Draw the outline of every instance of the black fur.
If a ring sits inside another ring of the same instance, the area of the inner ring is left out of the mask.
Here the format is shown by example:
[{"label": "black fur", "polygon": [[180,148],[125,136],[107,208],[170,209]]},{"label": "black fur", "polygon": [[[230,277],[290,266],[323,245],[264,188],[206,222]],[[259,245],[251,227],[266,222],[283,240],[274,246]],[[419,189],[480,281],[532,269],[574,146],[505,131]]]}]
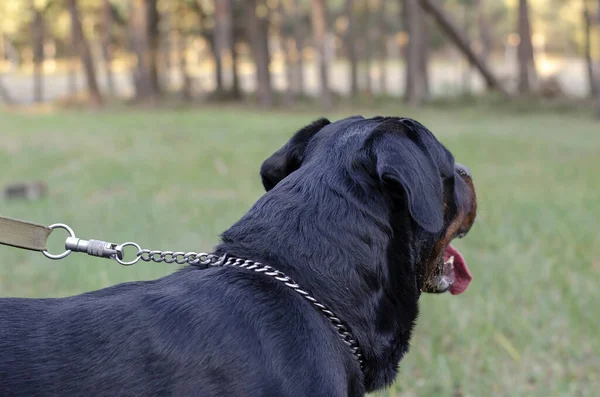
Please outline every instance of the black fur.
[{"label": "black fur", "polygon": [[366,358],[364,374],[327,319],[298,294],[270,277],[239,268],[184,269],[154,281],[126,283],[82,295],[57,299],[4,298],[0,300],[0,396],[358,396],[390,384],[395,379],[398,363],[408,349],[411,332],[418,314],[417,271],[451,219],[443,210],[444,188],[454,177],[454,159],[424,126],[408,119],[352,117],[332,123],[322,119],[299,131],[285,146],[264,162],[260,173],[267,193],[236,223],[224,233],[215,251],[262,262],[286,273],[330,308],[349,325]]}]

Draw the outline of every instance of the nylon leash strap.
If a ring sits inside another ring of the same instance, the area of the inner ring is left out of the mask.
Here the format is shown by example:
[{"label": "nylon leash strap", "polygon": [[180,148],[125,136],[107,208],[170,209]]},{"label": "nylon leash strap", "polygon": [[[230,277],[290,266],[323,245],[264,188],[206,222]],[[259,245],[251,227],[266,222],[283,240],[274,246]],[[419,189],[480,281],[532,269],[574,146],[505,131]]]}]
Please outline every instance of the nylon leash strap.
[{"label": "nylon leash strap", "polygon": [[38,224],[0,216],[0,244],[29,250],[42,252],[46,251],[46,245],[48,237],[53,230],[49,227]]}]

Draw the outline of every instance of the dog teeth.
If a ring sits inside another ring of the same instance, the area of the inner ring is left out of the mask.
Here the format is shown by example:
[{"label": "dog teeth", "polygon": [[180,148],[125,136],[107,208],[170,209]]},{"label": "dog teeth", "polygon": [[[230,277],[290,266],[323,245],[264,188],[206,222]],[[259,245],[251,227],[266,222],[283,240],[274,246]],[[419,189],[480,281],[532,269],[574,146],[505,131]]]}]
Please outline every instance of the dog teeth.
[{"label": "dog teeth", "polygon": [[452,255],[445,263],[444,261],[444,265],[453,265],[454,261],[454,256]]},{"label": "dog teeth", "polygon": [[439,281],[437,286],[437,290],[440,291],[444,291],[448,289],[450,285],[449,279],[448,281],[446,278],[447,277],[442,277]]}]

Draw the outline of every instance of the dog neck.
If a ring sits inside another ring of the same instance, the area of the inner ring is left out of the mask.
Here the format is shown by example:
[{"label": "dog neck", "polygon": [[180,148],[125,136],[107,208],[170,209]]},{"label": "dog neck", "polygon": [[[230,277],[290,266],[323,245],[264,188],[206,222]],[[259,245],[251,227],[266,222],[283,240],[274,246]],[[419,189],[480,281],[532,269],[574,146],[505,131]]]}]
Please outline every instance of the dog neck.
[{"label": "dog neck", "polygon": [[[282,183],[263,197],[235,224],[222,235],[222,243],[216,251],[265,263],[288,275],[328,306],[349,326],[364,355],[364,385],[368,392],[390,385],[395,379],[399,361],[408,350],[411,333],[418,311],[418,291],[414,266],[415,258],[411,248],[410,220],[404,215],[392,214],[386,202],[366,207],[359,195],[341,194],[332,184],[321,184],[306,191],[301,184]],[[368,200],[386,200],[380,196]]]}]

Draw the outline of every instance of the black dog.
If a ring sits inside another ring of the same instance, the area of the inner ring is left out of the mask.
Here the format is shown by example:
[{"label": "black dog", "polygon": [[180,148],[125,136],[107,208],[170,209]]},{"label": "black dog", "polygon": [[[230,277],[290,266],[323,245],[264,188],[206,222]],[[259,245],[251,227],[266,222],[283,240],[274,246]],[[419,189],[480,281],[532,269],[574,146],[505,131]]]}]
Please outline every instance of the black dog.
[{"label": "black dog", "polygon": [[[452,238],[465,236],[475,220],[476,196],[468,169],[455,163],[452,156],[425,127],[411,119],[353,117],[332,123],[322,118],[296,133],[288,143],[263,163],[260,174],[267,193],[235,224],[223,234],[215,253],[264,263],[285,274],[333,312],[326,316],[302,295],[278,279],[245,268],[225,266],[202,269],[190,266],[155,281],[127,283],[73,297],[54,299],[0,299],[0,396],[359,396],[390,384],[394,380],[399,362],[408,349],[421,291],[462,293],[471,279],[463,257],[450,244]],[[346,345],[334,327],[330,317],[338,317],[358,344],[360,358]]]}]

